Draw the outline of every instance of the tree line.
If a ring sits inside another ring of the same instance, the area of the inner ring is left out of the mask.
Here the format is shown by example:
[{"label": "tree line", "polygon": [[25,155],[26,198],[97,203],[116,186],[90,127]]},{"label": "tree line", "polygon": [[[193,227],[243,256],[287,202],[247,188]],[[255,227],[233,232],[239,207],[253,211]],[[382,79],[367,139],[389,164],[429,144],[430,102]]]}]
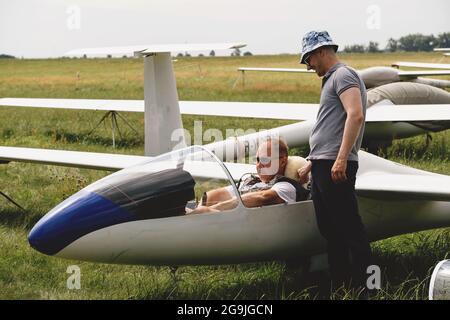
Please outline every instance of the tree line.
[{"label": "tree line", "polygon": [[0,59],[15,59],[15,57],[11,55],[4,54],[0,54]]},{"label": "tree line", "polygon": [[405,51],[433,51],[434,48],[450,48],[450,32],[446,32],[434,36],[433,34],[429,35],[424,35],[419,33],[403,36],[398,39],[392,38],[388,39],[386,47],[383,49],[379,49],[379,43],[370,41],[367,46],[360,44],[349,45],[344,47],[344,52],[354,52],[358,53],[367,52],[377,52],[384,51],[388,52]]},{"label": "tree line", "polygon": [[[387,52],[406,51],[431,51],[435,48],[450,48],[450,32],[445,32],[434,36],[433,34],[429,35],[425,35],[418,33],[403,36],[398,39],[392,38],[388,39],[386,47],[380,50],[378,42],[370,41],[368,45],[358,44],[349,45],[345,46],[343,51],[349,53],[362,53],[367,52],[374,53],[383,51]],[[251,52],[247,51],[243,53],[237,48],[230,54],[233,56],[252,56]],[[4,54],[0,54],[0,58],[16,58],[13,56]],[[184,54],[181,53],[176,56],[180,57],[184,56],[188,57],[192,56],[187,52]],[[215,52],[213,49],[209,54],[209,56],[215,56]],[[203,57],[203,54],[199,55]]]}]

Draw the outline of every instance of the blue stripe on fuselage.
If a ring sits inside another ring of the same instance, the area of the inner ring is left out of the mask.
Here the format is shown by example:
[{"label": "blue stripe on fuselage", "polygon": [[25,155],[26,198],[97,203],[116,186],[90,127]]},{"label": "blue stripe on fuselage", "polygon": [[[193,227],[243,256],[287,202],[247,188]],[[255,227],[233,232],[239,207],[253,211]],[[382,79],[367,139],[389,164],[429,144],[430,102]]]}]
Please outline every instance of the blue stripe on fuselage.
[{"label": "blue stripe on fuselage", "polygon": [[56,207],[40,220],[32,229],[28,237],[29,242],[32,247],[41,252],[50,255],[56,254],[72,242],[89,233],[110,226],[131,221],[136,219],[134,215],[107,199],[95,193],[82,190],[66,200],[60,205]]}]

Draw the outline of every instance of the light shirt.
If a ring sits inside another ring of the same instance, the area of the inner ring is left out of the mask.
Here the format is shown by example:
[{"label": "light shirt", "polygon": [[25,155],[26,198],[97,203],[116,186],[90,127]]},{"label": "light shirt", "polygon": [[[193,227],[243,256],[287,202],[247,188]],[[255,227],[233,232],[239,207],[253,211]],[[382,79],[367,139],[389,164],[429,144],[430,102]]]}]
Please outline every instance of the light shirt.
[{"label": "light shirt", "polygon": [[[283,181],[281,182],[276,182],[273,186],[269,188],[267,184],[263,182],[259,182],[254,184],[254,190],[250,190],[249,192],[253,192],[265,190],[271,190],[275,191],[280,198],[288,204],[296,202],[296,189],[292,184],[288,182]],[[236,196],[235,195],[234,189],[230,184],[227,189],[231,196],[232,197]]]}]

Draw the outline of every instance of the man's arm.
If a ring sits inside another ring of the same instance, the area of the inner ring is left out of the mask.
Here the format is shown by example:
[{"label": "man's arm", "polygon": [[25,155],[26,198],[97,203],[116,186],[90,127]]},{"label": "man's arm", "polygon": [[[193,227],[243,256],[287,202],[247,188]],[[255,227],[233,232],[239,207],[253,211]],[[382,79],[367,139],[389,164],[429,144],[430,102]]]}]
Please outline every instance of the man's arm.
[{"label": "man's arm", "polygon": [[[246,207],[258,207],[266,205],[284,203],[285,201],[281,198],[279,196],[277,192],[273,190],[267,190],[252,192],[247,193],[241,196],[243,203]],[[219,211],[232,209],[237,206],[237,200],[234,196],[232,199],[218,203],[209,207],[215,210],[219,210]]]},{"label": "man's arm", "polygon": [[342,141],[338,155],[331,172],[332,180],[336,183],[342,182],[346,180],[346,169],[348,156],[358,136],[364,120],[364,117],[362,108],[361,93],[359,87],[351,87],[343,92],[340,96],[341,101],[347,114],[346,122],[345,123]]},{"label": "man's arm", "polygon": [[250,192],[245,194],[241,196],[243,202],[246,207],[256,207],[273,204],[277,204],[284,203],[285,201],[279,197],[278,193],[275,191],[271,189],[267,190],[266,190],[254,192]]}]

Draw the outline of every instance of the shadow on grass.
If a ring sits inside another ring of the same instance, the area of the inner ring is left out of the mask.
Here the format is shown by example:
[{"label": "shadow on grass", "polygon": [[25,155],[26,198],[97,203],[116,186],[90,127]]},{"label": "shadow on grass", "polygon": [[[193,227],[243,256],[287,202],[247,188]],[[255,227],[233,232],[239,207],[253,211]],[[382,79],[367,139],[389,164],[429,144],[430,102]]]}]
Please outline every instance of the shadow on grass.
[{"label": "shadow on grass", "polygon": [[46,211],[42,211],[34,208],[30,209],[25,207],[25,211],[18,208],[14,207],[9,208],[4,206],[7,206],[2,203],[0,210],[0,224],[10,228],[23,228],[30,231],[32,227],[38,222],[41,217],[45,215]]},{"label": "shadow on grass", "polygon": [[[112,146],[113,142],[112,140],[112,136],[108,137],[100,136],[94,133],[85,132],[79,133],[67,132],[64,130],[59,129],[55,130],[47,130],[44,135],[51,137],[56,141],[60,142],[75,143],[82,143],[96,145]],[[115,143],[117,147],[132,147],[143,146],[144,142],[143,138],[132,133],[123,133],[121,137],[116,134]]]}]

